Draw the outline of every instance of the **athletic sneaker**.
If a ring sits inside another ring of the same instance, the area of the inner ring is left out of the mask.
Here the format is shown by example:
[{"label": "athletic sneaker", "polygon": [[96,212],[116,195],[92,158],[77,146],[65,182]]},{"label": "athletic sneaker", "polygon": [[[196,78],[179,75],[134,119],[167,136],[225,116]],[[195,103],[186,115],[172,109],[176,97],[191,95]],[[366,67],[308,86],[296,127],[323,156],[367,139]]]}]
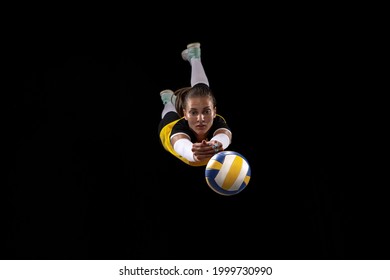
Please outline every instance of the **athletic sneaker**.
[{"label": "athletic sneaker", "polygon": [[187,49],[183,50],[181,54],[183,60],[189,61],[193,58],[201,59],[200,58],[201,54],[200,43],[196,42],[197,43],[192,43],[187,45]]},{"label": "athletic sneaker", "polygon": [[176,98],[173,91],[168,89],[167,89],[160,92],[161,99],[164,105],[169,102],[175,104]]}]

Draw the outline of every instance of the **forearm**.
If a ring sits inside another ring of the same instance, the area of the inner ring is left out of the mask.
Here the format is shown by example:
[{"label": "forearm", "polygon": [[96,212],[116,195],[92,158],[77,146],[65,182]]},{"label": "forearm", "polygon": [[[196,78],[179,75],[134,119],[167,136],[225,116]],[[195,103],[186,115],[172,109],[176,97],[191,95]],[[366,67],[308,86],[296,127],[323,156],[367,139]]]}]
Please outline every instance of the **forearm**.
[{"label": "forearm", "polygon": [[213,136],[210,140],[211,141],[217,141],[222,144],[222,147],[224,150],[230,145],[231,141],[231,137],[223,131],[221,131]]},{"label": "forearm", "polygon": [[195,161],[194,157],[194,153],[192,152],[192,148],[193,144],[189,139],[185,138],[181,138],[176,141],[175,142],[173,146],[174,150],[180,155],[186,159],[192,162],[194,162]]}]

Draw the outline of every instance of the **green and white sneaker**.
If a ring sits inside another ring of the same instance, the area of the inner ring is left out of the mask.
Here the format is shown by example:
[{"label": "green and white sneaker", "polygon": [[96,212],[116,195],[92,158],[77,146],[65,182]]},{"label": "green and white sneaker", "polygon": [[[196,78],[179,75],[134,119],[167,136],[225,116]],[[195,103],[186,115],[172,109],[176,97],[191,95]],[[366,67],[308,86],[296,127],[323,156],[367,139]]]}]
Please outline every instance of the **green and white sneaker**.
[{"label": "green and white sneaker", "polygon": [[167,89],[160,92],[161,99],[164,105],[170,102],[174,104],[175,104],[176,98],[173,91],[168,89]]},{"label": "green and white sneaker", "polygon": [[201,55],[200,43],[196,42],[187,45],[187,49],[183,50],[181,54],[182,58],[186,61],[190,61],[193,57],[194,58],[200,59]]}]

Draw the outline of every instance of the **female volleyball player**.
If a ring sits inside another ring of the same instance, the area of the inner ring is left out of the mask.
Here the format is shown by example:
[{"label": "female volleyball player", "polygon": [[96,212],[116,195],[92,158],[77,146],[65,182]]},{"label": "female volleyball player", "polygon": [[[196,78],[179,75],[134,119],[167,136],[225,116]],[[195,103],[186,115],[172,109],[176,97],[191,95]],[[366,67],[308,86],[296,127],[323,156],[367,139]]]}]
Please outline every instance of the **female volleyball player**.
[{"label": "female volleyball player", "polygon": [[232,136],[231,131],[223,117],[217,114],[216,109],[216,100],[209,86],[209,82],[201,61],[201,54],[200,43],[190,43],[187,47],[181,54],[182,58],[190,63],[191,67],[191,87],[186,87],[179,89],[174,92],[168,89],[161,91],[160,94],[164,107],[162,113],[162,118],[159,124],[158,129],[160,139],[163,146],[166,150],[187,164],[194,166],[204,166],[213,155],[224,150],[230,145]]}]

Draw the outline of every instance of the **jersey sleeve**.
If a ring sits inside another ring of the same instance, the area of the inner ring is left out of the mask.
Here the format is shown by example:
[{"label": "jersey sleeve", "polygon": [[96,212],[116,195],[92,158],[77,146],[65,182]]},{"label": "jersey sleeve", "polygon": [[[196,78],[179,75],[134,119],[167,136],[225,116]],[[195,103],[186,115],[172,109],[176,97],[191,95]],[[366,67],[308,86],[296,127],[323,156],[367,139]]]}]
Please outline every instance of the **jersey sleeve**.
[{"label": "jersey sleeve", "polygon": [[230,131],[230,128],[225,120],[222,116],[218,115],[217,115],[213,123],[213,127],[212,127],[213,129],[211,130],[215,131],[219,129],[224,128]]},{"label": "jersey sleeve", "polygon": [[173,126],[170,137],[171,137],[176,134],[181,133],[188,135],[191,139],[192,138],[192,134],[184,118],[180,120]]}]

